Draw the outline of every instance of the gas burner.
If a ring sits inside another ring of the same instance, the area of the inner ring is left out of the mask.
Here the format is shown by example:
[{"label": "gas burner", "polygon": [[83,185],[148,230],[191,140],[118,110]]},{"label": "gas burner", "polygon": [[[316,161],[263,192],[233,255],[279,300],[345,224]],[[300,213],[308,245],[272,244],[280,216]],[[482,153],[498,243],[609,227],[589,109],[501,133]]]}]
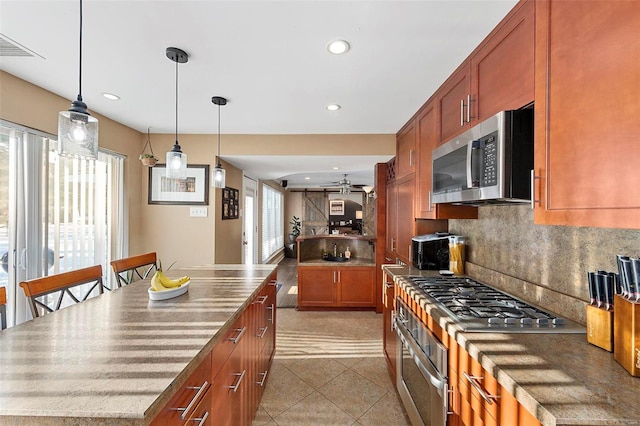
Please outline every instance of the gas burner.
[{"label": "gas burner", "polygon": [[557,317],[552,314],[485,284],[467,277],[448,277],[408,276],[408,280],[418,289],[436,302],[436,306],[440,308],[451,318],[459,324],[464,331],[542,332],[585,333],[584,327],[576,323]]}]

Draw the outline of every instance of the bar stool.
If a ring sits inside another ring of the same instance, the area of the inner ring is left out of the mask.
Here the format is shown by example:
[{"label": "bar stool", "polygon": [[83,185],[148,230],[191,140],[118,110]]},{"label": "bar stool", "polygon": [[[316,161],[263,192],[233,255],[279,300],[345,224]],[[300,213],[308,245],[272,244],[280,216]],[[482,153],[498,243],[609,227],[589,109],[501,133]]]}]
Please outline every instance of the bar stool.
[{"label": "bar stool", "polygon": [[[72,302],[77,303],[87,300],[95,288],[101,294],[103,294],[102,266],[100,265],[90,267],[81,269],[34,279],[19,283],[23,289],[30,307],[33,318],[55,311],[62,307],[63,300],[70,299]],[[76,289],[75,294],[70,289],[87,283],[92,283],[88,290],[84,289]]]},{"label": "bar stool", "polygon": [[1,315],[0,324],[0,330],[3,330],[7,328],[6,307],[6,288],[4,287],[0,287],[0,317]]},{"label": "bar stool", "polygon": [[134,256],[113,261],[111,263],[116,279],[117,284],[119,288],[125,285],[128,285],[137,280],[147,278],[150,272],[158,270],[157,260],[157,256],[155,252],[151,252],[145,254]]}]

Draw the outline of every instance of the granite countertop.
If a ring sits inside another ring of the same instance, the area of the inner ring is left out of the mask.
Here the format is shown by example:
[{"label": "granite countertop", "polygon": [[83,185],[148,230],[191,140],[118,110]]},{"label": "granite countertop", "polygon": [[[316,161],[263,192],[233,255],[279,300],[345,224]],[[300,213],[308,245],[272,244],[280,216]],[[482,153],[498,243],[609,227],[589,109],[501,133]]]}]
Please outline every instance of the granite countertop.
[{"label": "granite countertop", "polygon": [[0,423],[7,424],[89,424],[146,425],[151,421],[196,368],[257,293],[277,265],[212,265],[168,271],[167,275],[173,278],[187,274],[192,278],[186,295],[163,301],[149,301],[148,294],[149,280],[141,281],[0,332]]},{"label": "granite countertop", "polygon": [[386,265],[382,268],[404,289],[451,335],[488,371],[531,413],[545,426],[562,425],[640,425],[640,378],[635,378],[614,360],[612,354],[588,343],[584,334],[534,334],[462,332],[447,316],[443,314],[424,296],[416,291],[403,277],[409,275],[435,275],[438,271],[423,271],[407,266]]},{"label": "granite countertop", "polygon": [[321,258],[310,259],[306,260],[302,260],[298,262],[298,266],[312,266],[335,267],[353,267],[360,266],[375,267],[375,259],[368,259],[356,258],[352,257],[347,261],[342,262],[338,261],[327,261]]}]

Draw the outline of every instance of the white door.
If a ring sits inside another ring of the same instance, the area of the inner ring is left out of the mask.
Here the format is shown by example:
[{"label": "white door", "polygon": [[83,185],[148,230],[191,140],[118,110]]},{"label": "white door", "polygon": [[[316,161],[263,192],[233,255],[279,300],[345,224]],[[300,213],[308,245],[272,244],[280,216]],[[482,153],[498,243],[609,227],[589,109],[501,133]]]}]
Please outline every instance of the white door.
[{"label": "white door", "polygon": [[257,180],[245,175],[243,176],[244,198],[242,244],[243,244],[242,259],[242,264],[253,264],[257,263],[257,235],[258,230],[257,213]]}]

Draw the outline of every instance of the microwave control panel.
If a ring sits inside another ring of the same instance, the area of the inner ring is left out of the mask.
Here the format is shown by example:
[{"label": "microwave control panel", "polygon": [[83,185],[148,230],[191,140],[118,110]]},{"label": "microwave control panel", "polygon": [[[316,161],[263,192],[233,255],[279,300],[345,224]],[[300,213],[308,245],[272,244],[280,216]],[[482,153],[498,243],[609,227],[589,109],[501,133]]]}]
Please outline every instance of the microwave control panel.
[{"label": "microwave control panel", "polygon": [[482,152],[482,162],[481,187],[488,187],[497,185],[498,152],[497,151],[497,132],[494,132],[480,139],[480,141]]}]

